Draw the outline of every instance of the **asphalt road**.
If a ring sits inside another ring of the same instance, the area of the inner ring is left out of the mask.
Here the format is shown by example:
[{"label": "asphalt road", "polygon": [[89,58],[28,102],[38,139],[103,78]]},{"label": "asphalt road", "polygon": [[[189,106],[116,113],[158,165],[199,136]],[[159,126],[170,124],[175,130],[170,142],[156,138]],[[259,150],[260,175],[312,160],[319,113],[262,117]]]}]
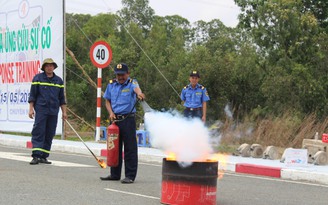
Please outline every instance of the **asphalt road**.
[{"label": "asphalt road", "polygon": [[[139,205],[149,205],[160,204],[161,190],[161,164],[151,164],[139,162],[138,176],[134,184],[122,184],[118,181],[105,182],[100,180],[99,177],[108,175],[109,169],[101,169],[92,156],[78,155],[59,153],[52,153],[49,159],[54,164],[50,165],[29,165],[31,150],[27,149],[19,149],[0,146],[0,204],[22,204],[26,205],[33,204],[69,204],[94,205],[107,204],[124,205],[128,204]],[[306,204],[315,205],[326,205],[328,202],[328,186],[321,185],[302,182],[289,181],[278,179],[231,173],[225,173],[224,177],[218,181],[217,188],[217,204],[222,205],[281,205],[285,204],[292,205]]]}]

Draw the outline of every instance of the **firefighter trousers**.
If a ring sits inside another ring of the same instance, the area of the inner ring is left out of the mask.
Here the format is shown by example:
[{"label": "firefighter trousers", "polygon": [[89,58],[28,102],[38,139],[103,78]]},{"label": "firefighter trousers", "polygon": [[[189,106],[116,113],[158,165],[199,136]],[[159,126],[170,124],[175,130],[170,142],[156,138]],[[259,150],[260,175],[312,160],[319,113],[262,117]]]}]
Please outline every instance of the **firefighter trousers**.
[{"label": "firefighter trousers", "polygon": [[32,135],[32,146],[33,144],[32,153],[32,157],[42,158],[46,158],[49,156],[52,142],[53,138],[55,135],[57,124],[58,115],[49,115],[41,113],[36,112],[34,126],[33,124]]}]

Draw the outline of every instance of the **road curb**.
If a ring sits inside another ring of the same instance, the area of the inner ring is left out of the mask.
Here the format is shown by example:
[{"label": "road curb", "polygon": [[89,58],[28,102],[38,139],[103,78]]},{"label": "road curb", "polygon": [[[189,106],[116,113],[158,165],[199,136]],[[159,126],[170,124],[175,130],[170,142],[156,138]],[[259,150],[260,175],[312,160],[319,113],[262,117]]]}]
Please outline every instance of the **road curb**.
[{"label": "road curb", "polygon": [[[324,185],[328,185],[328,166],[311,166],[311,165],[304,167],[287,167],[283,164],[276,163],[272,162],[273,167],[268,161],[250,161],[253,163],[246,163],[250,160],[243,158],[233,158],[230,156],[231,159],[223,163],[219,163],[219,169],[225,171],[265,176],[284,179],[288,180],[305,181]],[[75,142],[63,140],[54,140],[52,146],[52,151],[56,151],[69,153],[89,155],[90,153],[88,149],[80,142]],[[14,147],[32,149],[31,137],[14,136],[10,135],[0,134],[0,144],[2,145]],[[157,163],[161,163],[165,155],[163,152],[155,148],[149,148],[139,147],[138,152],[138,157],[141,162]],[[96,156],[107,157],[107,149],[104,149],[104,144],[102,144],[87,142],[88,146]]]},{"label": "road curb", "polygon": [[7,146],[17,147],[22,148],[26,148],[27,144],[26,140],[22,140],[10,139],[0,138],[0,144]]},{"label": "road curb", "polygon": [[282,169],[281,172],[281,178],[284,179],[292,180],[297,181],[301,180],[302,181],[307,181],[315,183],[323,184],[328,185],[328,173],[310,172],[305,171],[301,170],[291,169]]},{"label": "road curb", "polygon": [[27,141],[26,144],[26,148],[33,148],[32,142],[31,141]]},{"label": "road curb", "polygon": [[257,175],[273,177],[277,178],[281,178],[281,170],[282,168],[259,165],[256,165],[244,163],[237,163],[235,172],[240,173],[252,174]]}]

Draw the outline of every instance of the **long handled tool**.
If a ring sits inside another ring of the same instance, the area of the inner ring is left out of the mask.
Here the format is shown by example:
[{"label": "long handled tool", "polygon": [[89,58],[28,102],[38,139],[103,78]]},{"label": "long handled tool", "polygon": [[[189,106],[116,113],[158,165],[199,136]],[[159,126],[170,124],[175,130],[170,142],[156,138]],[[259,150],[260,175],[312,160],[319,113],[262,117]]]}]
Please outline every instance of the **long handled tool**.
[{"label": "long handled tool", "polygon": [[65,118],[65,121],[75,133],[81,141],[82,141],[86,148],[87,148],[97,161],[101,168],[105,169],[107,166],[104,160],[98,158],[91,150],[86,144],[80,136],[68,121]]}]

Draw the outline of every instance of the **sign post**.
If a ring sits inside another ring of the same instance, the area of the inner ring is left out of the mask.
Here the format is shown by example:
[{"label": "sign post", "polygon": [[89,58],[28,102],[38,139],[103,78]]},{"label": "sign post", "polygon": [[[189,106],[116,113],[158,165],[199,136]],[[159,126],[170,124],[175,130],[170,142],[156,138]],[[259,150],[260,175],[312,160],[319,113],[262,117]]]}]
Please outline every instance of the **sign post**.
[{"label": "sign post", "polygon": [[100,139],[100,129],[101,109],[101,97],[102,77],[102,68],[103,68],[107,67],[110,63],[112,58],[112,52],[110,47],[109,44],[104,41],[96,41],[92,46],[90,50],[90,58],[94,66],[98,67],[97,82],[97,100],[96,121],[96,137],[95,141],[99,141]]}]

